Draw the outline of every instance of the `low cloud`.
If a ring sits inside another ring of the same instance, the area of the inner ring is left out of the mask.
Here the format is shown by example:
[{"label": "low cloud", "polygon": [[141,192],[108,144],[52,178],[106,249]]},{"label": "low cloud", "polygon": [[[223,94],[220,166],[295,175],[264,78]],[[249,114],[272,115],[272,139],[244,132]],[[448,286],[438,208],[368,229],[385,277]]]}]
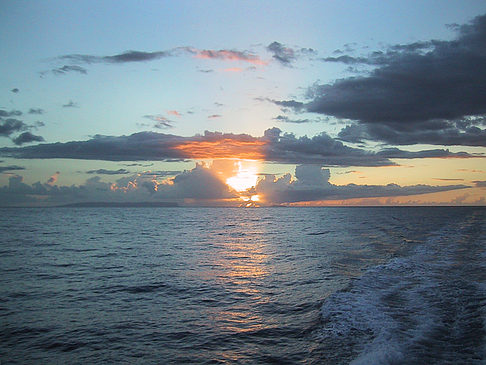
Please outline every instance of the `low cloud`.
[{"label": "low cloud", "polygon": [[0,204],[4,206],[27,205],[54,205],[84,202],[149,202],[168,201],[182,203],[186,201],[200,203],[207,201],[214,202],[237,198],[235,192],[222,181],[214,171],[203,165],[197,165],[194,169],[180,173],[174,177],[159,181],[153,174],[137,174],[121,178],[113,182],[103,182],[98,175],[88,179],[82,185],[62,186],[55,185],[60,172],[53,174],[46,183],[25,184],[22,177],[18,175],[10,177],[8,186],[0,187]]},{"label": "low cloud", "polygon": [[463,185],[433,186],[426,185],[400,186],[395,184],[381,185],[358,185],[354,184],[342,185],[334,185],[329,182],[330,172],[328,169],[323,169],[317,165],[299,165],[295,171],[295,180],[293,180],[291,175],[287,174],[279,178],[272,176],[266,176],[255,185],[254,192],[264,197],[266,202],[276,204],[310,201],[340,200],[360,198],[393,197],[423,194],[469,188],[469,186]]}]

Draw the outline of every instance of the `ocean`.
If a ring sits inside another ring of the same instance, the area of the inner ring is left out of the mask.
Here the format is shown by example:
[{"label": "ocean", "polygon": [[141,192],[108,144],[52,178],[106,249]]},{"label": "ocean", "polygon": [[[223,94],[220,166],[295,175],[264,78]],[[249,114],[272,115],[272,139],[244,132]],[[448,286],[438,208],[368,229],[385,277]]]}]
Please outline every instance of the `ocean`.
[{"label": "ocean", "polygon": [[239,208],[12,208],[0,209],[0,364],[398,364],[486,364],[486,209],[473,207]]}]

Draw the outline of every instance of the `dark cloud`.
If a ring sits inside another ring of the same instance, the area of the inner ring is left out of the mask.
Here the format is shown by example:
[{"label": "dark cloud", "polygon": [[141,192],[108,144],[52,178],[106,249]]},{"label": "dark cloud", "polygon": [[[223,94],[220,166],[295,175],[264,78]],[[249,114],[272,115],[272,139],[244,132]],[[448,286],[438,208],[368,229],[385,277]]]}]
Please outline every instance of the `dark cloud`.
[{"label": "dark cloud", "polygon": [[276,120],[280,122],[289,123],[300,124],[312,122],[308,119],[291,119],[287,116],[279,115],[273,119]]},{"label": "dark cloud", "polygon": [[20,90],[18,88],[14,88],[10,90],[12,91],[10,92],[14,93],[18,93]]},{"label": "dark cloud", "polygon": [[31,114],[35,114],[39,115],[44,114],[45,111],[43,109],[39,108],[30,108],[28,113]]},{"label": "dark cloud", "polygon": [[112,170],[102,169],[98,169],[96,170],[92,170],[86,171],[87,174],[91,174],[108,175],[115,175],[128,174],[131,172],[125,169]]},{"label": "dark cloud", "polygon": [[8,166],[0,166],[0,173],[8,171],[12,171],[25,170],[25,167],[15,165],[12,165]]},{"label": "dark cloud", "polygon": [[76,72],[82,74],[87,74],[87,70],[84,68],[78,65],[64,65],[64,66],[57,68],[52,69],[51,72],[56,75],[63,75],[67,73],[74,72]]},{"label": "dark cloud", "polygon": [[[380,151],[376,154],[390,159],[407,159],[430,158],[472,158],[476,157],[465,152],[456,152],[458,153],[451,152],[447,149],[438,149],[415,151],[407,151],[401,150],[397,148],[385,148]],[[477,157],[484,157],[483,155]]]},{"label": "dark cloud", "polygon": [[476,187],[480,187],[482,188],[486,187],[486,181],[473,181],[473,183],[474,183]]},{"label": "dark cloud", "polygon": [[79,107],[78,103],[74,102],[71,100],[67,103],[62,105],[63,108],[75,108]]},{"label": "dark cloud", "polygon": [[10,136],[11,134],[29,129],[29,126],[22,121],[14,118],[8,118],[6,119],[0,118],[0,136]]},{"label": "dark cloud", "polygon": [[377,185],[358,185],[354,184],[342,185],[334,185],[329,182],[330,172],[328,169],[323,169],[318,165],[302,165],[296,167],[294,181],[289,173],[277,179],[275,176],[266,176],[258,182],[255,188],[255,192],[264,196],[266,202],[276,204],[306,201],[335,200],[341,200],[359,198],[382,197],[391,197],[423,194],[468,188],[470,186],[460,185],[438,186],[418,185],[404,187],[394,184],[389,184],[385,186]]},{"label": "dark cloud", "polygon": [[301,102],[295,101],[296,100],[281,101],[269,99],[264,99],[271,102],[275,104],[284,108],[288,108],[292,109],[296,111],[300,111],[304,109],[305,104]]},{"label": "dark cloud", "polygon": [[5,117],[20,116],[22,115],[22,112],[17,110],[14,110],[8,111],[0,109],[0,117],[5,118]]},{"label": "dark cloud", "polygon": [[431,121],[429,122],[424,122],[417,126],[410,124],[404,126],[384,124],[355,124],[346,127],[339,132],[338,136],[341,140],[354,143],[362,143],[367,140],[375,140],[384,142],[395,145],[426,144],[449,145],[486,146],[486,130],[475,126],[461,127],[458,123],[439,121]]},{"label": "dark cloud", "polygon": [[486,116],[486,46],[486,14],[475,18],[471,23],[457,27],[457,38],[450,41],[441,41],[435,40],[390,46],[387,50],[375,52],[365,57],[357,57],[345,55],[323,59],[329,62],[341,62],[347,64],[362,64],[374,66],[374,69],[364,76],[346,78],[338,80],[331,84],[315,85],[309,89],[308,95],[311,101],[305,104],[292,100],[279,103],[291,108],[333,116],[337,118],[355,121],[358,125],[343,131],[340,136],[344,140],[355,142],[367,139],[402,145],[424,143],[428,144],[486,146],[486,134],[484,120]]},{"label": "dark cloud", "polygon": [[293,48],[286,46],[281,43],[274,41],[266,47],[268,51],[273,54],[273,58],[281,64],[285,66],[291,66],[293,62],[295,62],[300,56],[305,55],[312,55],[316,53],[313,49],[307,48]]},{"label": "dark cloud", "polygon": [[171,51],[161,51],[151,52],[135,51],[131,50],[119,54],[108,56],[99,56],[76,54],[67,55],[59,56],[58,59],[72,61],[70,62],[87,64],[96,63],[117,63],[138,62],[142,62],[149,61],[172,56],[173,52]]},{"label": "dark cloud", "polygon": [[41,136],[34,135],[30,132],[25,132],[16,137],[11,140],[15,143],[14,144],[19,146],[24,144],[27,143],[36,142],[40,142],[45,141],[43,137]]}]

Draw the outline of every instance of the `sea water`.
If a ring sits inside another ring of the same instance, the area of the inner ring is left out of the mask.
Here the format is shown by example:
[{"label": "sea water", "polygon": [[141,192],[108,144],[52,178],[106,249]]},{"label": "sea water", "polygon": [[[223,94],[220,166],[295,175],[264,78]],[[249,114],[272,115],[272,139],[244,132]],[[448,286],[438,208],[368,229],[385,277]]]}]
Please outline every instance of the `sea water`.
[{"label": "sea water", "polygon": [[143,364],[196,363],[263,364],[484,364],[486,360],[486,209],[470,207],[320,208],[98,208],[0,209],[0,364],[92,364],[96,363]]}]

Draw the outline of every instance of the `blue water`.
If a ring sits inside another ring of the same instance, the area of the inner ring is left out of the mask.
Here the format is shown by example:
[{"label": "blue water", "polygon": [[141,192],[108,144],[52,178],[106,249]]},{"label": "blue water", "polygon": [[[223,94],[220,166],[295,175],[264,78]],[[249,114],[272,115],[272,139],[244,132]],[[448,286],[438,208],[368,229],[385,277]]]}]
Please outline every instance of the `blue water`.
[{"label": "blue water", "polygon": [[485,364],[486,357],[486,210],[479,208],[401,208],[90,208],[0,209],[0,360],[2,364],[112,363],[121,364],[212,363],[335,364]]}]

